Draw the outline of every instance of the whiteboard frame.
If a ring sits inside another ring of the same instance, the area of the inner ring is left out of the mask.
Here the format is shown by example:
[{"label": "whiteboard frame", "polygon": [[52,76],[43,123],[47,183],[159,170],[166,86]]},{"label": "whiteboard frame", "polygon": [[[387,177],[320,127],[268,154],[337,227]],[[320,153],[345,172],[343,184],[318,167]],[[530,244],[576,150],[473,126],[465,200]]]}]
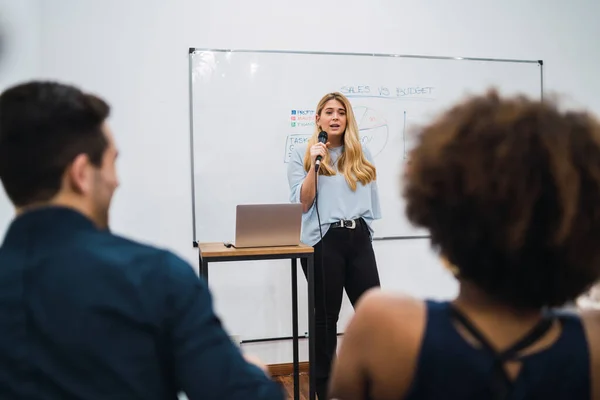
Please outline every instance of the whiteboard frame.
[{"label": "whiteboard frame", "polygon": [[[197,248],[198,242],[196,239],[196,224],[194,166],[194,130],[193,107],[193,68],[192,63],[194,55],[199,52],[240,53],[255,53],[288,54],[339,56],[378,57],[442,60],[467,61],[479,61],[505,63],[538,64],[540,68],[540,98],[543,102],[544,96],[544,61],[541,59],[515,59],[493,58],[446,56],[420,55],[383,53],[334,52],[319,51],[279,50],[226,49],[202,48],[195,48],[189,47],[188,52],[189,106],[190,144],[191,181],[192,197],[192,224],[193,246]],[[419,235],[417,236],[400,236],[374,237],[373,240],[404,240],[429,238],[429,235]]]}]

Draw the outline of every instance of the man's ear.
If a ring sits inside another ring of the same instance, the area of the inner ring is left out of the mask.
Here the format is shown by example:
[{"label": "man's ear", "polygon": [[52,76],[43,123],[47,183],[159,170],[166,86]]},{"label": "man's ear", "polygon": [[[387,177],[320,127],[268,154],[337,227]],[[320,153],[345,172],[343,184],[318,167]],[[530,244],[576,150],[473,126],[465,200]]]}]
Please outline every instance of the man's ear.
[{"label": "man's ear", "polygon": [[88,193],[91,189],[91,165],[89,158],[86,154],[79,154],[73,161],[67,169],[66,174],[67,183],[70,189],[71,190],[78,194],[83,194]]}]

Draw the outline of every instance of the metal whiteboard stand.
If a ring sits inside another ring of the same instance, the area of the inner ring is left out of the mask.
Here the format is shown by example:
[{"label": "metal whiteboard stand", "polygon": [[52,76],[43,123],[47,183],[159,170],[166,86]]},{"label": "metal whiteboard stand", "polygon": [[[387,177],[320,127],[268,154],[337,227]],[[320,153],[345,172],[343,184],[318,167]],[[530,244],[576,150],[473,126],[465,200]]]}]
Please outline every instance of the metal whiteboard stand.
[{"label": "metal whiteboard stand", "polygon": [[199,250],[199,265],[200,275],[208,282],[208,264],[216,262],[270,260],[279,259],[291,259],[292,305],[293,351],[294,387],[294,400],[300,400],[298,328],[298,307],[297,284],[297,259],[307,259],[308,286],[309,354],[309,400],[315,400],[316,381],[315,370],[315,322],[314,283],[314,247],[302,244],[298,246],[264,247],[256,248],[242,248],[226,247],[222,242],[216,243],[196,243]]}]

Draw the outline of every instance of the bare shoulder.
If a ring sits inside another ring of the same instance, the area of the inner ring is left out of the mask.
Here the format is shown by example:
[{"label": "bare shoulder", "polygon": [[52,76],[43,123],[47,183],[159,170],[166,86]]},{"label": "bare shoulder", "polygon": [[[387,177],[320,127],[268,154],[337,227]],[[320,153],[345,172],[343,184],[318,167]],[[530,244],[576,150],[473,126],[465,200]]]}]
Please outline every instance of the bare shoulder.
[{"label": "bare shoulder", "polygon": [[369,336],[378,339],[373,341],[374,344],[381,343],[394,343],[398,346],[405,346],[412,347],[421,337],[425,329],[426,315],[426,309],[424,301],[406,294],[389,292],[379,289],[372,289],[364,294],[356,308],[356,321],[370,327]]},{"label": "bare shoulder", "polygon": [[396,293],[383,290],[379,288],[374,288],[366,292],[361,298],[356,307],[356,314],[367,314],[376,317],[382,317],[399,316],[408,317],[412,316],[417,317],[424,313],[425,306],[423,301],[409,295],[401,293]]},{"label": "bare shoulder", "polygon": [[422,300],[403,293],[395,293],[379,289],[372,289],[365,293],[357,305],[355,318],[357,323],[370,327],[369,335],[385,342],[393,342],[402,346],[407,345],[412,346],[415,340],[420,338],[425,328],[426,312],[425,304]]},{"label": "bare shoulder", "polygon": [[[600,350],[600,310],[590,309],[592,310],[584,310],[579,313],[587,336],[588,342],[591,347],[596,347],[599,352]],[[600,352],[598,356],[600,359]]]},{"label": "bare shoulder", "polygon": [[596,400],[600,400],[600,310],[585,310],[580,313],[582,321],[586,334],[590,353],[591,367],[592,392],[593,391],[592,399]]},{"label": "bare shoulder", "polygon": [[425,306],[423,301],[404,294],[391,293],[381,289],[371,289],[363,295],[356,306],[355,313],[348,326],[344,335],[333,373],[331,393],[334,397],[348,399],[364,399],[365,390],[370,390],[369,398],[388,399],[402,398],[409,389],[413,379],[416,367],[425,325]]},{"label": "bare shoulder", "polygon": [[397,395],[408,391],[414,377],[426,325],[426,307],[423,300],[402,293],[391,293],[380,290],[372,290],[367,293],[357,309],[357,317],[359,312],[368,318],[365,325],[370,326],[370,351],[367,363],[373,385],[372,389],[377,398],[398,398]]},{"label": "bare shoulder", "polygon": [[580,310],[580,315],[584,324],[589,325],[595,327],[595,328],[600,327],[600,309],[586,309],[581,311]]}]

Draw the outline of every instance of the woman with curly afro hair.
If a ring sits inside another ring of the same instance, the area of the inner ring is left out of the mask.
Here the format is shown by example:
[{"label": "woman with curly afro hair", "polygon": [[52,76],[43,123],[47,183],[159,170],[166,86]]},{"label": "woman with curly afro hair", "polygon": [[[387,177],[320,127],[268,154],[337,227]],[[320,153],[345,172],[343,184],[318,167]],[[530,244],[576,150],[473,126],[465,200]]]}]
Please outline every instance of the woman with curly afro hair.
[{"label": "woman with curly afro hair", "polygon": [[525,97],[502,98],[495,90],[484,95],[469,98],[448,110],[424,128],[411,155],[411,164],[404,177],[403,193],[409,221],[430,231],[432,245],[459,281],[459,295],[451,301],[424,300],[372,290],[363,297],[347,330],[333,372],[329,396],[341,400],[366,399],[600,399],[600,311],[592,310],[575,313],[562,307],[572,303],[600,279],[600,125],[589,113],[560,110],[553,102],[532,100]]}]

